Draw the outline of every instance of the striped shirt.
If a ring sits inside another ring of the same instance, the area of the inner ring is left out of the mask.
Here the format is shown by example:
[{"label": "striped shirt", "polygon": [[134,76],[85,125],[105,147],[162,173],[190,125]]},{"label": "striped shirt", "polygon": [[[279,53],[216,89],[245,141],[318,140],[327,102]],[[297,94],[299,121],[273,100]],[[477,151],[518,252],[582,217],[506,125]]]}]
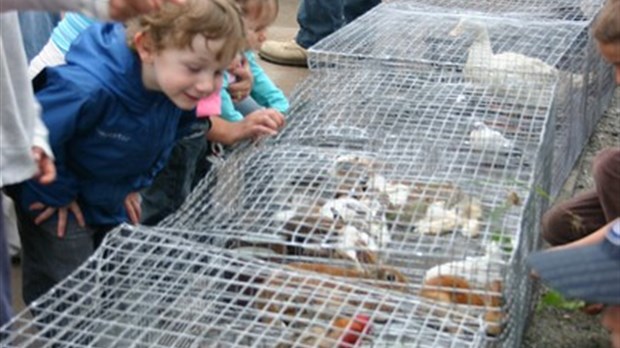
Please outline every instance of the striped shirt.
[{"label": "striped shirt", "polygon": [[66,54],[71,44],[82,31],[96,21],[79,13],[70,12],[65,14],[63,18],[52,32],[51,39],[55,46],[61,50],[63,54]]}]

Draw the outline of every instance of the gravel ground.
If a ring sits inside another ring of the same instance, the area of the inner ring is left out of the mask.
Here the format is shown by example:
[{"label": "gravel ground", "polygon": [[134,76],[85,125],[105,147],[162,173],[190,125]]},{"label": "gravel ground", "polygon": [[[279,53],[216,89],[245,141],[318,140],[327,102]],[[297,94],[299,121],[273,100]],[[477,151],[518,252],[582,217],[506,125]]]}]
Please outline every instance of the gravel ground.
[{"label": "gravel ground", "polygon": [[[587,315],[577,310],[565,310],[547,306],[537,309],[533,314],[524,338],[523,348],[610,348],[607,332],[600,325],[600,315],[593,316]],[[611,146],[620,146],[620,88],[616,88],[612,102],[597,127],[578,163],[563,189],[560,198],[569,197],[574,193],[594,186],[590,174],[590,170],[593,157],[600,149]],[[541,293],[547,290],[543,288]]]}]

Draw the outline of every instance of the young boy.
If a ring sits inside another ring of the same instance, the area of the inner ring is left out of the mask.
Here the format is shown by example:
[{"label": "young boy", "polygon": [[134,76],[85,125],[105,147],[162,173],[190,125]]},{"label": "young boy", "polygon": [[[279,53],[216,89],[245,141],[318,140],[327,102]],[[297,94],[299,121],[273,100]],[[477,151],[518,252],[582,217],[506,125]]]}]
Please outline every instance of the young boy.
[{"label": "young boy", "polygon": [[[17,186],[13,193],[18,212],[24,254],[23,267],[23,286],[24,302],[30,303],[79,266],[93,251],[103,234],[113,226],[126,221],[138,222],[140,213],[138,191],[150,184],[153,178],[166,162],[173,144],[194,121],[196,104],[201,98],[214,92],[224,70],[244,43],[243,29],[238,10],[226,0],[189,0],[180,6],[163,6],[161,11],[129,22],[127,28],[120,24],[94,24],[76,40],[66,56],[67,64],[47,70],[34,81],[38,88],[37,97],[43,108],[43,119],[50,132],[50,143],[55,154],[58,173],[56,182],[48,186],[42,186],[33,181]],[[248,132],[259,134],[280,126],[280,120],[273,120],[267,115],[248,127]]]},{"label": "young boy", "polygon": [[[213,125],[208,137],[210,143],[191,135],[178,142],[166,167],[158,176],[152,185],[141,192],[142,202],[142,223],[146,225],[156,225],[164,218],[178,209],[198,182],[210,169],[210,163],[204,159],[212,155],[221,155],[221,151],[212,152],[210,146],[219,143],[226,145],[232,145],[246,138],[242,136],[234,136],[236,128],[242,128],[243,124],[265,113],[275,114],[279,118],[288,109],[289,103],[284,94],[270,79],[256,61],[253,50],[257,50],[265,39],[265,29],[276,20],[279,5],[277,0],[235,0],[240,7],[246,31],[247,49],[241,54],[251,72],[253,82],[248,96],[243,97],[229,88],[233,80],[226,77],[234,76],[234,72],[241,69],[229,69],[224,76],[224,82],[220,94],[210,96],[201,100],[198,105],[197,114],[199,118],[210,117]],[[235,63],[232,67],[237,67],[240,63]]]}]

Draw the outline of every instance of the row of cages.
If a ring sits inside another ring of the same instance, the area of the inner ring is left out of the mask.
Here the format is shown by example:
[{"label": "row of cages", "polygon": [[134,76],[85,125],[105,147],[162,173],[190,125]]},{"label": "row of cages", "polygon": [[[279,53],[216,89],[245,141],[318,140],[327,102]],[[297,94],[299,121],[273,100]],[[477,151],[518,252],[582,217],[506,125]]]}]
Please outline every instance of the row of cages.
[{"label": "row of cages", "polygon": [[462,81],[470,83],[498,87],[537,81],[554,81],[558,84],[555,97],[556,113],[552,197],[557,195],[612,97],[614,84],[611,68],[600,56],[590,30],[596,14],[602,5],[602,1],[561,1],[555,2],[525,1],[485,1],[472,3],[459,0],[432,1],[418,0],[395,0],[379,5],[352,23],[313,46],[309,51],[309,66],[313,71],[354,70],[362,67],[409,71],[429,70],[435,72],[439,80],[447,82]]},{"label": "row of cages", "polygon": [[[286,128],[276,137],[236,147],[210,171],[179,210],[154,227],[124,225],[112,231],[84,265],[0,329],[0,345],[10,347],[519,347],[531,308],[532,287],[525,259],[538,246],[541,215],[555,194],[612,93],[609,69],[598,57],[588,30],[600,4],[518,1],[464,3],[460,1],[401,1],[385,2],[310,49],[311,74],[293,93]],[[518,17],[535,10],[537,18]]]},{"label": "row of cages", "polygon": [[519,347],[528,314],[531,290],[525,258],[536,247],[541,214],[547,203],[552,155],[555,84],[534,82],[507,88],[438,81],[434,73],[359,69],[352,71],[313,72],[293,93],[287,127],[276,137],[232,149],[227,159],[214,167],[178,211],[153,228],[124,226],[109,234],[98,251],[83,266],[0,330],[1,345],[32,347],[414,347]]}]

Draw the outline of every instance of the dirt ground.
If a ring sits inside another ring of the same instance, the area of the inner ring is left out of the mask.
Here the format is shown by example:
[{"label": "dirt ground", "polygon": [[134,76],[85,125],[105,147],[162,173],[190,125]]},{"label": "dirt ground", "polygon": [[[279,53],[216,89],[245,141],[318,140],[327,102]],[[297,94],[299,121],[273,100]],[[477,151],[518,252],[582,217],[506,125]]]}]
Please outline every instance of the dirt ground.
[{"label": "dirt ground", "polygon": [[[610,344],[607,333],[600,325],[600,315],[593,316],[587,315],[577,310],[565,310],[547,306],[543,306],[533,313],[528,329],[525,334],[523,348],[609,348]],[[613,146],[620,146],[620,88],[616,88],[613,99],[610,106],[605,113],[584,151],[571,176],[564,187],[559,199],[563,199],[575,193],[594,185],[590,175],[590,170],[593,157],[602,148]],[[541,293],[547,290],[543,288]]]}]

